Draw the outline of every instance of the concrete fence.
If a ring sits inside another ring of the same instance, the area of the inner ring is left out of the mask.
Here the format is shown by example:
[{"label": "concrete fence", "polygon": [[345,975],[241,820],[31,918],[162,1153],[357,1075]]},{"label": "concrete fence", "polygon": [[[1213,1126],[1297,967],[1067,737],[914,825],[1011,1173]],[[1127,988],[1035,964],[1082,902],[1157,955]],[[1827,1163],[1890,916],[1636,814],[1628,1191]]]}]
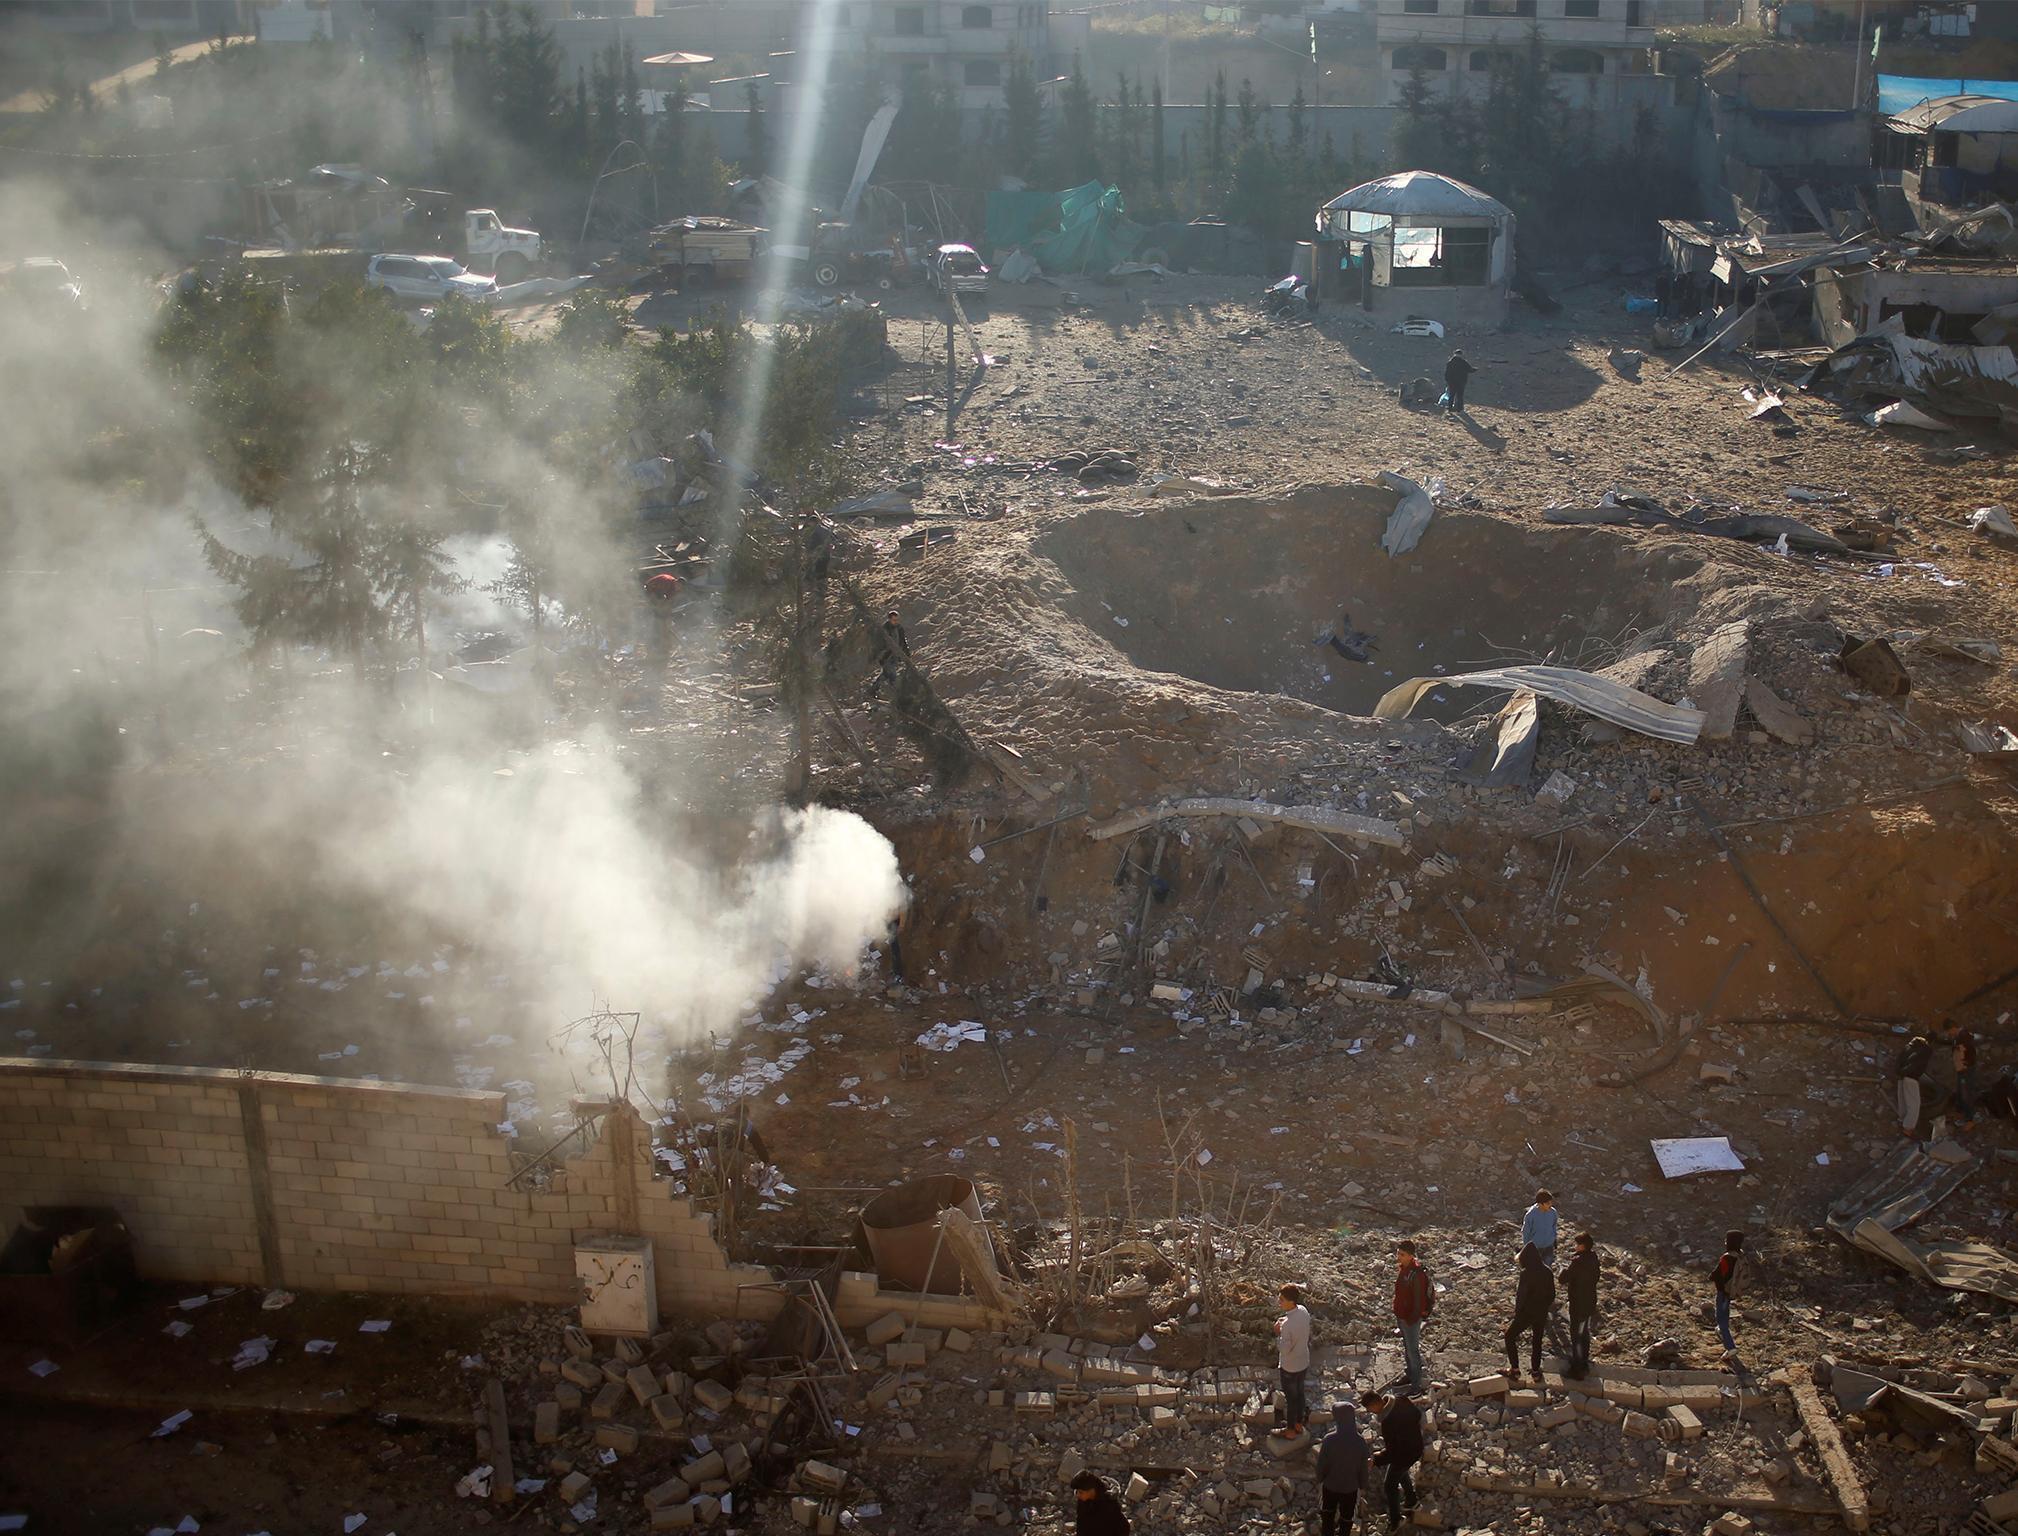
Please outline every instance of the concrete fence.
[{"label": "concrete fence", "polygon": [[[504,1094],[274,1073],[0,1058],[0,1237],[32,1206],[103,1205],[117,1210],[131,1231],[140,1272],[151,1278],[376,1293],[482,1297],[570,1304],[580,1300],[572,1250],[578,1237],[617,1230],[652,1240],[660,1309],[686,1315],[768,1317],[781,1305],[780,1292],[740,1288],[774,1279],[765,1267],[731,1263],[714,1235],[713,1218],[653,1171],[648,1130],[627,1104],[579,1103],[578,1113],[603,1116],[538,1188],[530,1177],[513,1184],[515,1143],[496,1129],[507,1117]],[[874,1274],[844,1274],[834,1309],[846,1325],[921,1307],[918,1296],[881,1291]],[[931,1326],[988,1327],[987,1312],[969,1298],[929,1297],[922,1302],[922,1321]]]}]

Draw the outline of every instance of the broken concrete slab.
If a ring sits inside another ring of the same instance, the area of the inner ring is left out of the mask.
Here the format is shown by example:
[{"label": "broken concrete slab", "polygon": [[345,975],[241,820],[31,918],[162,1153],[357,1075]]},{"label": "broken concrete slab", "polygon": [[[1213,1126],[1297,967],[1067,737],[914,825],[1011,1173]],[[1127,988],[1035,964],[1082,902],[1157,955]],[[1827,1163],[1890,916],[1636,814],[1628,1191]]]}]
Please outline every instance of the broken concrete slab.
[{"label": "broken concrete slab", "polygon": [[1814,739],[1813,725],[1758,678],[1751,678],[1746,681],[1744,700],[1753,717],[1767,734],[1786,744],[1800,746],[1811,745]]},{"label": "broken concrete slab", "polygon": [[1739,706],[1743,699],[1749,651],[1750,621],[1739,619],[1721,625],[1693,650],[1690,658],[1689,695],[1703,714],[1702,739],[1718,741],[1728,740],[1733,733]]}]

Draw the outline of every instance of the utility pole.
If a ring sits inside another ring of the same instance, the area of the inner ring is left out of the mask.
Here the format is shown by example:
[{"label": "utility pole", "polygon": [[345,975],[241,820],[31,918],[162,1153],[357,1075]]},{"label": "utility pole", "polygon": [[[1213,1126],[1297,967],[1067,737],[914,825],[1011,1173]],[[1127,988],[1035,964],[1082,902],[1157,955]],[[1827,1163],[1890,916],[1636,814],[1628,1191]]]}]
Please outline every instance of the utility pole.
[{"label": "utility pole", "polygon": [[946,404],[945,435],[947,440],[951,441],[954,429],[957,400],[957,380],[953,307],[953,297],[950,285],[952,278],[948,273],[946,332]]},{"label": "utility pole", "polygon": [[1865,0],[1859,0],[1856,53],[1854,63],[1853,92],[1850,107],[1853,112],[1861,109],[1863,63],[1864,55]]}]

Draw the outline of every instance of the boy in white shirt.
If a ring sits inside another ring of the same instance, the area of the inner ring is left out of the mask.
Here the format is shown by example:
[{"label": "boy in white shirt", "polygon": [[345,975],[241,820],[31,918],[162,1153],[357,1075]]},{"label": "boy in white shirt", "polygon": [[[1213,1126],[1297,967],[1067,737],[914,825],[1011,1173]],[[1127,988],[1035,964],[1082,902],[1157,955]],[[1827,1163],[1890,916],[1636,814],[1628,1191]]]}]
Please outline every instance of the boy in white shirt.
[{"label": "boy in white shirt", "polygon": [[1300,1288],[1292,1283],[1280,1287],[1279,1298],[1282,1314],[1275,1323],[1278,1346],[1278,1363],[1285,1400],[1285,1428],[1274,1432],[1276,1438],[1293,1439],[1305,1433],[1307,1424],[1306,1377],[1311,1361],[1310,1347],[1312,1320],[1302,1301]]}]

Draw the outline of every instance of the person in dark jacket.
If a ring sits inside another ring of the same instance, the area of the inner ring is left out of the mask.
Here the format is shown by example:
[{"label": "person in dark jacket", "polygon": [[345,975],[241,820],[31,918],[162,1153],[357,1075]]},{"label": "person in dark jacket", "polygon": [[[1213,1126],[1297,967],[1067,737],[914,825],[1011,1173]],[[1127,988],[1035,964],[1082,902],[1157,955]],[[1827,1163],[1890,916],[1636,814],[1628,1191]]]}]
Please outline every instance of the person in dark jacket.
[{"label": "person in dark jacket", "polygon": [[1107,1483],[1093,1472],[1081,1472],[1072,1480],[1071,1487],[1075,1493],[1076,1536],[1129,1536],[1131,1526],[1121,1502]]},{"label": "person in dark jacket", "polygon": [[1320,1536],[1351,1536],[1361,1490],[1365,1487],[1370,1453],[1357,1424],[1356,1410],[1350,1400],[1333,1403],[1334,1427],[1321,1442],[1315,1472],[1320,1490]]},{"label": "person in dark jacket", "polygon": [[1464,397],[1469,378],[1478,370],[1465,356],[1462,349],[1456,349],[1446,365],[1444,376],[1449,399],[1448,411],[1453,414],[1463,414],[1465,407]]},{"label": "person in dark jacket", "polygon": [[1574,1253],[1564,1275],[1568,1302],[1570,1337],[1570,1375],[1580,1378],[1588,1373],[1591,1362],[1591,1339],[1597,1302],[1599,1263],[1592,1234],[1586,1231],[1578,1234],[1574,1241]]},{"label": "person in dark jacket", "polygon": [[1420,1462],[1424,1450],[1422,1411],[1406,1396],[1388,1396],[1368,1390],[1360,1400],[1382,1429],[1382,1449],[1372,1457],[1372,1464],[1386,1466],[1385,1490],[1390,1532],[1397,1530],[1414,1511],[1417,1500],[1411,1477],[1413,1467]]},{"label": "person in dark jacket", "polygon": [[1520,1378],[1517,1344],[1521,1333],[1532,1331],[1531,1358],[1532,1375],[1538,1380],[1541,1375],[1541,1354],[1544,1334],[1555,1298],[1555,1282],[1553,1273],[1533,1243],[1522,1245],[1517,1261],[1519,1273],[1513,1318],[1504,1333],[1504,1341],[1509,1361],[1509,1376],[1517,1382]]}]

